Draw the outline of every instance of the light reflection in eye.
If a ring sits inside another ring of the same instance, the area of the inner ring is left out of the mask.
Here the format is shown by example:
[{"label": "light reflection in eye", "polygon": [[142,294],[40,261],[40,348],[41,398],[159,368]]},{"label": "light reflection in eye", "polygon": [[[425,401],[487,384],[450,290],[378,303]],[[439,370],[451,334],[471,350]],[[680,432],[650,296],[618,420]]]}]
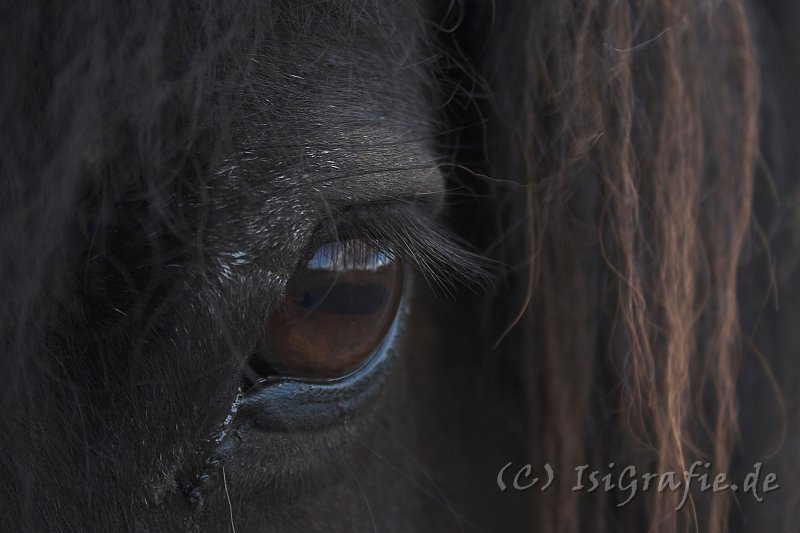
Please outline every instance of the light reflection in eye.
[{"label": "light reflection in eye", "polygon": [[382,251],[374,251],[360,241],[347,241],[343,243],[332,243],[321,246],[307,264],[306,269],[313,270],[345,271],[357,269],[375,271],[388,266],[395,261]]}]

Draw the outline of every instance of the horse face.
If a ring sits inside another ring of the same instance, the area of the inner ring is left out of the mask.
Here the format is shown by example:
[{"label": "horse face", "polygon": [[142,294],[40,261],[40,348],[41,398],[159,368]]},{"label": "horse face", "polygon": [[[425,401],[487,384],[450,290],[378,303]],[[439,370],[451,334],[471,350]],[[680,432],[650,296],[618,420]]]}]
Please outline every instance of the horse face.
[{"label": "horse face", "polygon": [[[493,399],[481,397],[475,339],[463,333],[469,315],[451,299],[440,298],[454,278],[481,276],[474,259],[454,243],[437,218],[444,205],[446,184],[439,166],[445,93],[431,33],[435,13],[421,1],[384,4],[345,2],[214,5],[202,13],[179,4],[111,12],[97,4],[81,10],[38,13],[44,26],[53,28],[53,39],[23,43],[53,61],[40,73],[37,65],[20,61],[19,74],[43,75],[52,85],[18,97],[21,103],[55,108],[31,117],[43,131],[35,186],[62,191],[47,210],[61,219],[47,239],[51,252],[19,256],[37,268],[4,277],[29,288],[36,309],[18,319],[35,330],[36,343],[21,343],[8,368],[18,384],[8,389],[3,474],[15,488],[3,492],[5,521],[25,529],[136,531],[282,531],[451,528],[482,521],[495,495],[492,470],[500,460],[489,443],[509,432],[491,417]],[[277,329],[269,323],[312,292],[302,283],[345,294],[332,312],[312,308],[308,326],[285,320]],[[442,488],[438,480],[463,473],[466,462],[485,484]],[[352,311],[370,286],[378,286],[377,311]],[[290,328],[304,327],[291,349],[276,347],[274,339]],[[335,348],[347,362],[339,367],[324,366]],[[357,281],[385,269],[375,283]],[[309,349],[302,339],[312,337],[323,344]],[[342,339],[353,337],[362,344],[342,347]]]},{"label": "horse face", "polygon": [[[662,0],[631,2],[497,2],[224,0],[143,2],[111,7],[103,0],[62,3],[15,2],[0,20],[0,204],[0,531],[322,531],[585,530],[732,531],[794,523],[796,368],[797,265],[793,115],[796,77],[785,70],[794,13],[777,2]],[[695,491],[682,511],[675,510],[682,494],[644,489],[633,498],[614,475],[636,468],[641,477],[688,470],[693,461],[742,481],[753,462],[777,473],[781,489],[760,498]],[[569,474],[606,466],[602,490],[577,491]],[[549,460],[557,477],[534,488]],[[771,294],[780,295],[781,307],[764,307]]]}]

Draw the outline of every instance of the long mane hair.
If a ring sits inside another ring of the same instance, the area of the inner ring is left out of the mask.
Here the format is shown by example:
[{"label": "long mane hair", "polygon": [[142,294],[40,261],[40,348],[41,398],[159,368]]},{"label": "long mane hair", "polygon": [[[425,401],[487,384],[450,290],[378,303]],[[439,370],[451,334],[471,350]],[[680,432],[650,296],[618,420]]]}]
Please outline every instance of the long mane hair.
[{"label": "long mane hair", "polygon": [[[485,211],[481,236],[486,250],[510,270],[490,307],[501,312],[487,335],[487,352],[520,361],[519,384],[527,399],[530,462],[552,462],[556,471],[571,472],[577,465],[636,465],[638,472],[683,472],[695,460],[712,463],[715,474],[727,470],[738,432],[736,388],[740,346],[737,304],[737,271],[745,240],[750,234],[753,173],[757,150],[758,77],[746,11],[739,0],[700,2],[673,0],[614,2],[591,0],[576,2],[527,2],[503,13],[486,11],[463,29],[465,41],[493,16],[497,47],[486,52],[466,41],[462,46],[480,55],[478,73],[488,90],[482,115],[489,117],[482,142],[488,146],[482,191],[496,200]],[[730,497],[722,494],[692,499],[682,513],[673,511],[681,495],[652,491],[617,509],[625,498],[608,494],[592,498],[571,489],[573,479],[564,475],[552,490],[532,495],[532,518],[542,531],[564,532],[613,530],[674,532],[696,527],[709,532],[726,531]]]}]

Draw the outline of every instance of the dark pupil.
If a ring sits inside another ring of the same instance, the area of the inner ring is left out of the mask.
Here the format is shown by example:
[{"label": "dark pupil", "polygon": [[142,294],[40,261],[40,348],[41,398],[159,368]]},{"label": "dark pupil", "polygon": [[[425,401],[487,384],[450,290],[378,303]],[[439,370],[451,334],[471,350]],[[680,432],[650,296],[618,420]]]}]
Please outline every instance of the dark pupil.
[{"label": "dark pupil", "polygon": [[301,303],[302,307],[321,312],[349,315],[364,315],[375,314],[385,305],[388,298],[388,290],[383,284],[373,283],[358,285],[347,283],[341,283],[331,287],[325,286],[309,287],[304,293]]},{"label": "dark pupil", "polygon": [[270,320],[267,326],[265,348],[263,356],[273,373],[298,377],[333,378],[348,374],[364,363],[377,349],[391,327],[398,309],[402,286],[402,269],[394,260],[359,241],[348,241],[321,247],[302,272],[292,282],[285,307]]}]

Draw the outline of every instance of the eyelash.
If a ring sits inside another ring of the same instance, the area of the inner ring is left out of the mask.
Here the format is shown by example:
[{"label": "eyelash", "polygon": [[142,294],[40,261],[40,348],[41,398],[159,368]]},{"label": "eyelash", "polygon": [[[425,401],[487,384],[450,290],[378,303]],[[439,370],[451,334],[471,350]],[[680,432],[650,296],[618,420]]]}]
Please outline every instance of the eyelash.
[{"label": "eyelash", "polygon": [[307,249],[307,255],[300,264],[304,266],[320,245],[351,240],[362,240],[377,250],[417,271],[433,290],[451,293],[460,285],[484,287],[492,282],[491,265],[488,259],[466,249],[453,234],[436,223],[417,206],[412,203],[404,203],[344,209],[338,212],[317,230]]}]

